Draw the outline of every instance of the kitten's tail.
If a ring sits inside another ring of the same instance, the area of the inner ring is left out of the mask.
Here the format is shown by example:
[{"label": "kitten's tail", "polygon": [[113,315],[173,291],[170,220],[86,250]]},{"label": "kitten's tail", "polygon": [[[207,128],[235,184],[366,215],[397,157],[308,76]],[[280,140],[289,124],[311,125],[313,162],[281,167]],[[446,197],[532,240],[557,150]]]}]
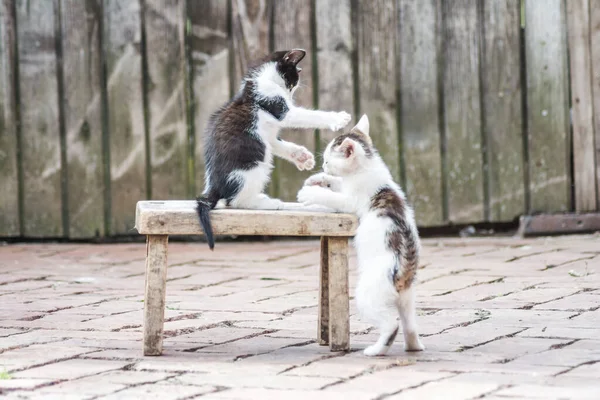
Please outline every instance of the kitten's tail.
[{"label": "kitten's tail", "polygon": [[217,202],[201,196],[196,199],[197,203],[196,209],[198,214],[200,223],[204,232],[210,249],[214,251],[214,239],[213,232],[210,219],[210,210],[215,208]]}]

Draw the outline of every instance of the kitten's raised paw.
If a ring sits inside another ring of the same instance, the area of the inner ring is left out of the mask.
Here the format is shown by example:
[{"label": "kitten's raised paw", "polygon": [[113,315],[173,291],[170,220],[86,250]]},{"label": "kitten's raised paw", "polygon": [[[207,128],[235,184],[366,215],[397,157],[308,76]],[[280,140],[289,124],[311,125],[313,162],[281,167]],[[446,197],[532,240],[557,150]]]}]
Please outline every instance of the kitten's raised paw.
[{"label": "kitten's raised paw", "polygon": [[368,347],[364,349],[363,354],[367,356],[382,356],[386,354],[389,348],[384,346],[383,347],[376,344]]},{"label": "kitten's raised paw", "polygon": [[312,170],[315,166],[315,162],[313,154],[306,148],[302,147],[291,154],[292,159],[293,159],[296,166],[300,171],[305,170]]},{"label": "kitten's raised paw", "polygon": [[325,188],[329,186],[325,173],[319,173],[312,176],[305,180],[304,185],[305,186],[318,186],[323,187]]},{"label": "kitten's raised paw", "polygon": [[349,123],[351,119],[351,115],[347,113],[342,111],[343,112],[334,112],[332,116],[332,120],[330,124],[329,125],[329,129],[333,131],[337,131],[343,128],[344,127]]}]

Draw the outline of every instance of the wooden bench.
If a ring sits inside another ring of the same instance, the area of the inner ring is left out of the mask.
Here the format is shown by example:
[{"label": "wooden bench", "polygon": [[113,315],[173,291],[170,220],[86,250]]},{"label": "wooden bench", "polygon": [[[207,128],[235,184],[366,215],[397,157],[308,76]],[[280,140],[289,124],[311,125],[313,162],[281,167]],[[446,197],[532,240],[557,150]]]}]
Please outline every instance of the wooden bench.
[{"label": "wooden bench", "polygon": [[[212,226],[215,235],[262,235],[285,236],[321,236],[321,251],[317,340],[322,345],[329,345],[332,352],[349,350],[349,301],[348,278],[348,239],[354,235],[357,225],[357,219],[354,215],[314,211],[281,211],[223,209],[211,211]],[[195,208],[195,201],[139,201],[136,207],[136,230],[147,237],[146,275],[144,310],[144,355],[153,356],[162,354],[163,333],[167,270],[168,235],[202,235]],[[215,251],[220,251],[218,242]],[[204,242],[197,246],[207,246]]]}]

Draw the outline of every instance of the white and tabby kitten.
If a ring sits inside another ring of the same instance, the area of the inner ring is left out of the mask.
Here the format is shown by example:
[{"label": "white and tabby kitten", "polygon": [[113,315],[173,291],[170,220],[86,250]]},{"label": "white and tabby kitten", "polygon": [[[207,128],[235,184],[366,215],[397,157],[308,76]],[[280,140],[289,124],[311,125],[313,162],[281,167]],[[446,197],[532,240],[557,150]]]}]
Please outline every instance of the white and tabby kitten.
[{"label": "white and tabby kitten", "polygon": [[300,69],[297,65],[307,54],[301,48],[288,51],[279,51],[265,57],[248,71],[237,94],[210,117],[205,137],[205,189],[203,195],[197,199],[197,211],[210,248],[214,249],[214,240],[208,212],[222,200],[225,205],[237,208],[262,209],[283,209],[286,203],[269,197],[262,192],[270,179],[274,156],[278,156],[295,164],[299,170],[310,170],[314,168],[314,157],[305,147],[282,140],[279,136],[280,128],[330,129],[336,131],[347,125],[351,118],[347,112],[330,112],[311,110],[296,106],[291,97],[298,86]]},{"label": "white and tabby kitten", "polygon": [[369,136],[369,124],[367,116],[363,115],[359,122],[349,133],[338,136],[325,148],[323,168],[325,172],[310,177],[298,194],[298,201],[306,205],[319,204],[339,211],[357,213],[360,222],[355,239],[358,260],[359,276],[356,292],[357,307],[362,317],[380,328],[380,336],[377,342],[364,350],[364,354],[369,356],[384,355],[393,343],[399,329],[398,315],[402,323],[406,351],[420,351],[424,349],[417,332],[414,291],[415,277],[418,266],[420,243],[412,208],[408,204],[401,188],[394,182],[388,169],[374,147]]}]

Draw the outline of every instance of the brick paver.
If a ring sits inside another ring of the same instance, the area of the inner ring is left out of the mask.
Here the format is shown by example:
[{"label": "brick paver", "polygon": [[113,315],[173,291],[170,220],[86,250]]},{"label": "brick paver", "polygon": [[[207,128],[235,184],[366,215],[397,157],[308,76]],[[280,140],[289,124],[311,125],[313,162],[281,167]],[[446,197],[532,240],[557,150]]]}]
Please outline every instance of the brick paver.
[{"label": "brick paver", "polygon": [[[220,399],[511,399],[599,399],[600,393],[600,235],[530,239],[500,238],[424,240],[418,291],[418,316],[426,352],[414,354],[405,353],[399,340],[386,357],[366,358],[360,351],[377,339],[377,332],[356,318],[353,301],[351,305],[351,352],[333,353],[315,343],[317,306],[319,249],[316,241],[253,243],[219,243],[215,252],[208,251],[204,243],[171,243],[165,331],[165,354],[161,357],[143,357],[141,340],[145,246],[141,244],[98,245],[50,244],[0,246],[0,397],[8,399],[137,399],[189,399],[198,397]],[[351,258],[351,285],[355,285],[355,259]]]}]

